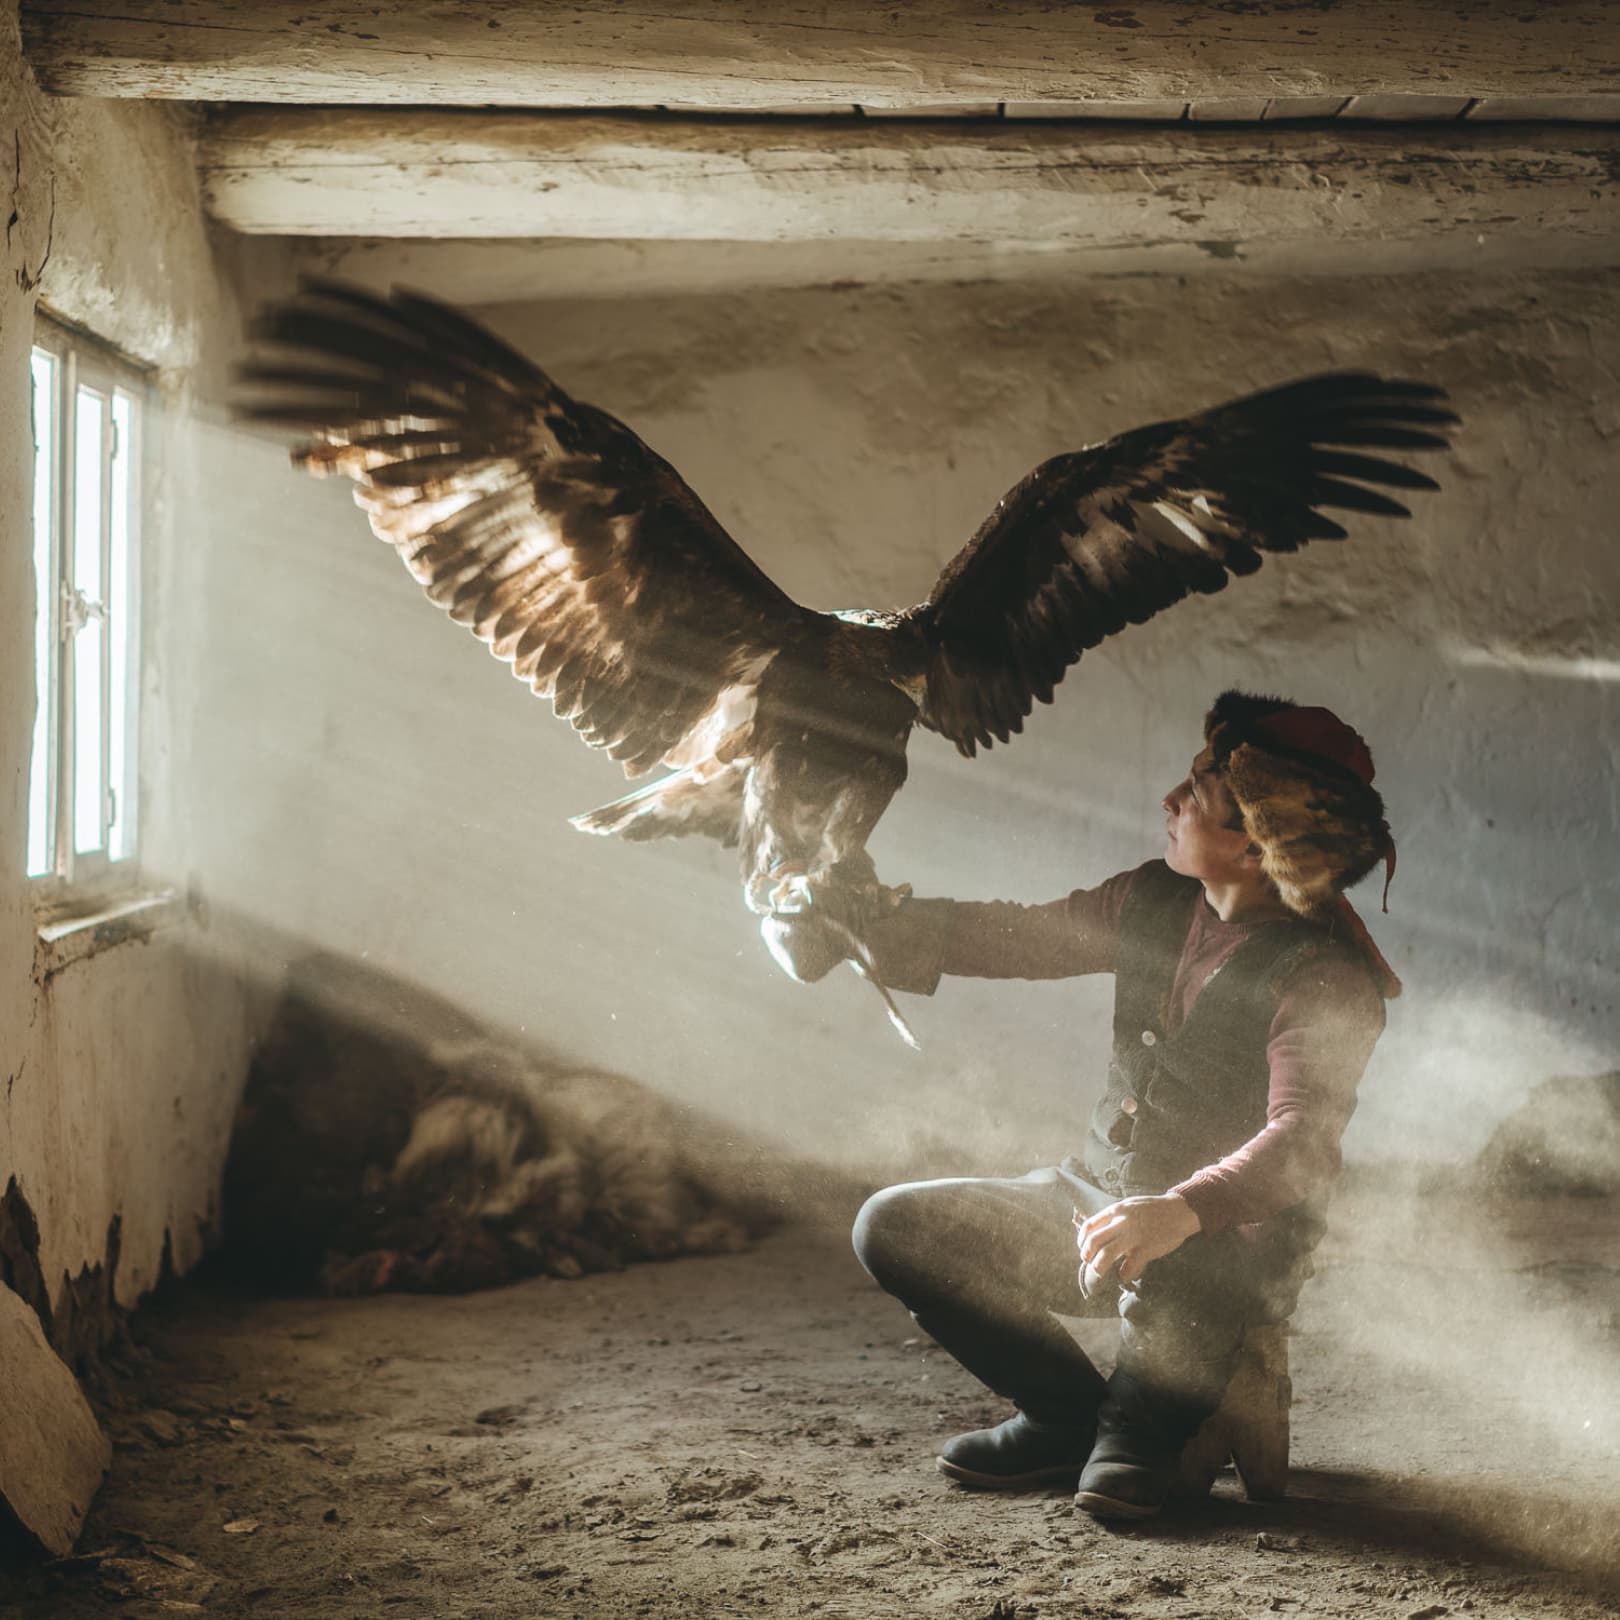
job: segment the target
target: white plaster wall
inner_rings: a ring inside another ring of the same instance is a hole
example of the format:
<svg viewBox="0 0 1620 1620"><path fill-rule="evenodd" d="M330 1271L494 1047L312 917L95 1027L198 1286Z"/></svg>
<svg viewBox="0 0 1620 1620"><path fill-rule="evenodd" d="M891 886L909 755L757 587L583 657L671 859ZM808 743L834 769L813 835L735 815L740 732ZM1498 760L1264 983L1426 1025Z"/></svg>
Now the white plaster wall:
<svg viewBox="0 0 1620 1620"><path fill-rule="evenodd" d="M194 556L202 549L191 495L201 477L192 409L198 379L240 324L216 275L198 204L187 131L171 113L131 104L51 101L39 94L19 58L14 5L0 7L0 131L9 157L16 132L21 170L0 278L0 868L0 1186L15 1175L40 1221L44 1273L55 1282L101 1262L112 1217L123 1222L118 1297L129 1304L158 1278L166 1233L179 1269L200 1257L247 1049L252 999L240 951L194 916L142 943L125 943L68 966L43 985L36 979L34 903L23 873L33 692L33 573L29 524L31 475L28 358L36 299L158 367L161 398L146 549L142 839L153 883L187 884L190 818L198 812L189 729L203 677L197 658Z"/></svg>
<svg viewBox="0 0 1620 1620"><path fill-rule="evenodd" d="M924 733L912 743L913 777L873 841L882 874L926 893L1044 899L1160 852L1160 796L1185 770L1208 698L1233 683L1339 707L1372 739L1401 854L1387 918L1370 883L1362 907L1408 987L1366 1082L1350 1145L1356 1155L1462 1158L1544 1074L1613 1064L1620 1039L1616 968L1620 556L1611 541L1620 484L1614 375L1620 282L1601 272L1271 282L1225 273L1033 285L893 287L506 306L488 313L577 393L624 416L670 459L783 586L816 607L915 601L1005 488L1042 457L1123 428L1325 366L1370 366L1444 382L1467 420L1454 451L1430 464L1446 486L1408 526L1359 520L1351 543L1276 562L1218 598L1185 604L1088 656L1019 740L970 764ZM881 1166L1011 1165L1073 1146L1102 1071L1109 986L948 984L933 1001L911 1003L924 1055L905 1052L853 975L802 989L771 966L741 905L729 856L694 845L622 846L572 833L563 818L622 792L622 778L428 604L337 488L296 479L274 448L251 447L215 508L206 617L211 793L224 812L196 851L216 899L319 943L362 953L592 1061L620 1068L747 1128L819 1153Z"/></svg>

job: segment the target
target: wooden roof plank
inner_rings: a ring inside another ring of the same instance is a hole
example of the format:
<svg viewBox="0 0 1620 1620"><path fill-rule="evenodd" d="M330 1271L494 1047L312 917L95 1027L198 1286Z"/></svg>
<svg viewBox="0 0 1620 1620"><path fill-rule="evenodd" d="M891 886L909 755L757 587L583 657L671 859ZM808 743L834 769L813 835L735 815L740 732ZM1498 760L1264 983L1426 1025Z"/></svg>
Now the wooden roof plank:
<svg viewBox="0 0 1620 1620"><path fill-rule="evenodd" d="M1412 94L1478 97L1613 93L1620 84L1620 0L1474 0L1466 7L1395 0L1340 0L1329 6L1258 0L1239 6L1183 0L1136 0L1127 8L1051 5L1049 0L938 0L927 7L874 7L865 0L683 0L678 7L641 0L486 0L475 8L427 0L327 0L315 9L298 0L25 0L19 11L26 53L42 85L56 94L262 103L419 104L597 108L682 103L719 107L875 105L921 107L984 102L1182 102L1239 97Z"/></svg>
<svg viewBox="0 0 1620 1620"><path fill-rule="evenodd" d="M1495 240L1520 231L1619 241L1620 130L1567 125L1550 141L1547 131L1436 128L1432 138L1409 127L1006 124L959 125L865 120L696 123L425 110L404 122L387 109L228 111L204 130L198 153L206 205L216 220L239 231L281 235L769 242L870 241L1025 245L1187 243L1235 258L1244 242L1315 240L1323 244L1453 235Z"/></svg>

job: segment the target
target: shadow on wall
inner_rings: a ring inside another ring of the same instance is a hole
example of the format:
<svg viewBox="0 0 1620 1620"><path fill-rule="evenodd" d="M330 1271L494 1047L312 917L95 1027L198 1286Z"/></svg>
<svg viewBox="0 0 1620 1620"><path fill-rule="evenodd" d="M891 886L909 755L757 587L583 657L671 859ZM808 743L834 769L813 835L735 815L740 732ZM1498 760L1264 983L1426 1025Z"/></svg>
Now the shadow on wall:
<svg viewBox="0 0 1620 1620"><path fill-rule="evenodd" d="M116 1281L121 1250L122 1220L116 1214L109 1224L103 1262L82 1267L77 1277L64 1273L60 1286L53 1294L40 1264L40 1232L35 1214L15 1175L11 1177L0 1200L0 1280L33 1311L47 1340L63 1361L83 1379L95 1371L100 1357L107 1350L127 1346L126 1311L116 1303ZM173 1273L170 1251L166 1237L160 1274L165 1280Z"/></svg>
<svg viewBox="0 0 1620 1620"><path fill-rule="evenodd" d="M225 1172L225 1263L243 1279L282 1290L461 1292L538 1274L572 1278L642 1260L739 1250L803 1197L807 1170L778 1162L772 1169L758 1152L622 1076L580 1068L487 1027L442 997L342 957L320 952L294 963L248 1080Z"/></svg>

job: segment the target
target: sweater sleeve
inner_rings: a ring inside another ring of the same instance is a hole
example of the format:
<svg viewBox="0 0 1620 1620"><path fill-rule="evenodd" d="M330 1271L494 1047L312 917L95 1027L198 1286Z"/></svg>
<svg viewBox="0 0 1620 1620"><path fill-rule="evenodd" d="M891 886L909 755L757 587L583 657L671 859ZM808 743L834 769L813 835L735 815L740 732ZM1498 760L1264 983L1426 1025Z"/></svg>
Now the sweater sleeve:
<svg viewBox="0 0 1620 1620"><path fill-rule="evenodd" d="M1330 1186L1341 1167L1340 1138L1354 1110L1357 1085L1385 1022L1383 998L1364 969L1354 960L1334 954L1305 962L1282 987L1268 1037L1269 1090L1266 1124L1254 1137L1225 1157L1168 1190L1183 1197L1208 1233L1263 1220Z"/></svg>
<svg viewBox="0 0 1620 1620"><path fill-rule="evenodd" d="M1137 872L1129 870L1099 885L1038 906L998 901L910 900L874 927L868 936L880 971L891 988L932 995L942 975L1005 979L1055 979L1113 970L1120 914Z"/></svg>

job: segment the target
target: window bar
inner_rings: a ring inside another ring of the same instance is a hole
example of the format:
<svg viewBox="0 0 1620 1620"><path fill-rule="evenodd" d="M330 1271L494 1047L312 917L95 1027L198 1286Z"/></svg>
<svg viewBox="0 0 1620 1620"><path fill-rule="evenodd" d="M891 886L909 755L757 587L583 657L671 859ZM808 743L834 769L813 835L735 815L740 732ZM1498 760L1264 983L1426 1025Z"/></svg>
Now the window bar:
<svg viewBox="0 0 1620 1620"><path fill-rule="evenodd" d="M30 878L49 877L56 871L60 846L52 809L58 802L58 751L61 745L60 716L56 699L60 652L59 537L61 530L61 354L36 344L31 353L31 415L34 447L33 546L36 581L35 652L35 715L30 766L27 873Z"/></svg>
<svg viewBox="0 0 1620 1620"><path fill-rule="evenodd" d="M73 402L76 398L78 359L71 346L63 346L58 380L59 420L62 428L57 467L58 481L55 568L51 586L56 630L57 690L56 694L55 793L53 812L54 878L65 879L70 875L73 844L73 760L69 745L72 729L68 721L73 712L75 674L70 631L65 610L65 586L69 576L70 541L75 520Z"/></svg>
<svg viewBox="0 0 1620 1620"><path fill-rule="evenodd" d="M108 707L109 767L108 857L115 862L134 853L137 791L133 766L138 755L139 695L139 582L134 565L140 538L138 511L142 446L140 399L129 390L118 388L113 391L114 463L111 490L111 565L109 575L109 673L111 696Z"/></svg>
<svg viewBox="0 0 1620 1620"><path fill-rule="evenodd" d="M101 864L105 851L106 661L105 559L108 546L109 401L100 377L81 365L74 395L74 496L68 626L72 640L73 692L72 874L76 880Z"/></svg>
<svg viewBox="0 0 1620 1620"><path fill-rule="evenodd" d="M111 775L112 615L120 594L111 571L112 553L112 517L117 431L113 407L113 389L109 386L101 397L100 540L99 601L103 607L95 630L100 649L99 754L99 775L97 847L103 861L109 858L113 779Z"/></svg>

